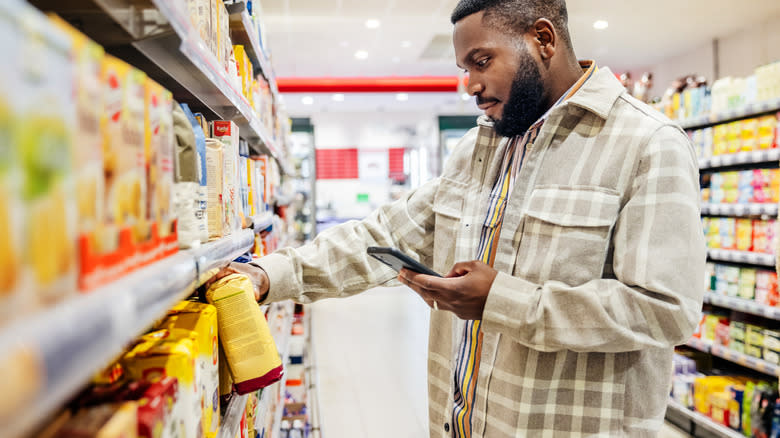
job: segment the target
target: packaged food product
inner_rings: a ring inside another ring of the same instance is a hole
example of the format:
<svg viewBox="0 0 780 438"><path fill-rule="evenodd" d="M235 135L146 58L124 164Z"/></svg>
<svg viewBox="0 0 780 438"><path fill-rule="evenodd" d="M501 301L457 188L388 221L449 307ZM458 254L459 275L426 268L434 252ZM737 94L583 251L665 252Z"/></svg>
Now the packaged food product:
<svg viewBox="0 0 780 438"><path fill-rule="evenodd" d="M757 122L757 148L761 150L770 149L776 146L774 139L775 137L775 128L777 124L777 117L774 115L768 115L759 118Z"/></svg>
<svg viewBox="0 0 780 438"><path fill-rule="evenodd" d="M148 225L146 219L146 189L144 144L145 122L145 95L144 86L146 79L146 74L107 54L104 59L105 99L104 174L106 175L107 215L107 225L111 230L106 245L108 251L115 251L118 245L118 230L124 228L130 228L135 242L143 241L148 235Z"/></svg>
<svg viewBox="0 0 780 438"><path fill-rule="evenodd" d="M728 423L729 427L735 430L740 430L741 428L742 410L745 385L738 384L727 387L727 392L729 392L730 398L728 402L728 410L729 414Z"/></svg>
<svg viewBox="0 0 780 438"><path fill-rule="evenodd" d="M247 276L239 274L231 274L212 284L206 294L207 301L217 307L220 339L234 383L234 387L239 394L245 394L265 387L281 379L283 372L283 366L264 316L255 300L252 282Z"/></svg>
<svg viewBox="0 0 780 438"><path fill-rule="evenodd" d="M18 88L11 85L21 83L21 50L22 34L20 24L15 17L16 13L10 4L0 4L0 47L6 60L6 66L0 69L0 327L18 316L26 314L35 306L34 294L30 292L29 284L25 285L30 279L29 266L23 262L25 209L22 200L22 169L20 165L22 151L16 147L18 119L21 115L19 92Z"/></svg>
<svg viewBox="0 0 780 438"><path fill-rule="evenodd" d="M155 381L165 376L177 378L178 384L178 391L175 404L171 410L171 422L177 430L173 436L188 438L198 437L201 430L200 406L195 379L196 362L198 355L197 343L187 337L173 337L168 330L158 330L144 336L142 341L120 359L124 368L132 379Z"/></svg>
<svg viewBox="0 0 780 438"><path fill-rule="evenodd" d="M207 176L208 190L207 207L207 211L209 238L214 239L224 236L224 225L225 213L223 181L224 167L224 146L221 141L210 138L206 140L206 154Z"/></svg>
<svg viewBox="0 0 780 438"><path fill-rule="evenodd" d="M219 424L219 380L217 324L217 317L216 308L212 305L190 301L183 301L174 306L169 312L169 317L162 322L159 327L173 332L178 329L188 331L194 334L198 347L198 356L196 372L196 383L199 387L200 403L202 410L202 426L204 434L217 431Z"/></svg>
<svg viewBox="0 0 780 438"><path fill-rule="evenodd" d="M17 84L24 98L19 101L19 116L17 120L16 155L22 170L21 191L25 215L23 222L23 262L30 265L32 277L31 296L40 303L52 303L77 290L77 244L77 204L74 186L73 148L76 113L73 89L75 68L71 61L71 41L60 29L52 26L45 17L32 10L27 10L22 22L21 51L24 55L20 64L22 80Z"/></svg>
<svg viewBox="0 0 780 438"><path fill-rule="evenodd" d="M223 142L223 164L224 168L223 175L224 180L223 193L225 220L224 218L224 233L228 234L241 228L240 209L240 199L238 179L239 139L239 135L238 128L234 122L230 121L212 121L212 128L213 137Z"/></svg>
<svg viewBox="0 0 780 438"><path fill-rule="evenodd" d="M725 426L729 426L728 422L730 418L728 409L730 398L730 393L725 391L710 394L710 403L711 407L710 416L715 422Z"/></svg>
<svg viewBox="0 0 780 438"><path fill-rule="evenodd" d="M137 438L137 419L138 403L130 401L117 404L106 404L83 409L78 412L63 425L61 429L57 432L56 437L67 438L78 437L113 438Z"/></svg>
<svg viewBox="0 0 780 438"><path fill-rule="evenodd" d="M744 299L751 300L755 297L756 275L756 269L750 268L742 268L740 274L739 283L739 287L738 296Z"/></svg>
<svg viewBox="0 0 780 438"><path fill-rule="evenodd" d="M175 140L173 126L173 100L171 92L152 80L147 78L145 84L145 157L148 164L147 181L147 204L148 220L157 225L159 237L166 237L171 234L175 216L173 212L172 202L174 178L174 144Z"/></svg>
<svg viewBox="0 0 780 438"><path fill-rule="evenodd" d="M201 163L198 155L195 133L200 133L200 128L196 131L181 106L176 105L173 112L174 128L176 143L173 202L174 213L177 218L178 224L177 228L179 247L184 248L190 248L201 245L200 243L208 241L208 232L206 212L206 196L205 171L201 172L201 164L205 165L205 160ZM205 150L205 140L201 132L200 142Z"/></svg>
<svg viewBox="0 0 780 438"><path fill-rule="evenodd" d="M759 127L758 119L754 118L744 120L740 123L741 131L741 146L740 151L744 152L757 150L759 148L758 125Z"/></svg>
<svg viewBox="0 0 780 438"><path fill-rule="evenodd" d="M101 86L103 79L102 65L104 56L103 48L56 15L51 15L50 20L54 25L62 30L69 36L73 46L73 57L75 69L75 88L76 118L75 135L77 139L73 148L76 178L75 178L78 210L78 231L80 235L86 235L95 240L94 232L104 221L104 188L102 135L101 130L101 119L103 111L103 90Z"/></svg>
<svg viewBox="0 0 780 438"><path fill-rule="evenodd" d="M741 218L736 219L736 249L743 251L752 251L753 235L752 237L753 228L751 219Z"/></svg>

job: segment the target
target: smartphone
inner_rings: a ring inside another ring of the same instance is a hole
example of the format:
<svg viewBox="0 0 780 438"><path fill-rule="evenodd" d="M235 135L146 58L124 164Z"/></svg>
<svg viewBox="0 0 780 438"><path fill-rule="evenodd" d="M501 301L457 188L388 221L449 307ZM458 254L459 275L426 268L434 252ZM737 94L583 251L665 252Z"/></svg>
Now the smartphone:
<svg viewBox="0 0 780 438"><path fill-rule="evenodd" d="M403 253L397 249L388 247L368 247L367 253L381 262L392 268L397 272L404 268L405 268L418 273L440 277L440 275Z"/></svg>

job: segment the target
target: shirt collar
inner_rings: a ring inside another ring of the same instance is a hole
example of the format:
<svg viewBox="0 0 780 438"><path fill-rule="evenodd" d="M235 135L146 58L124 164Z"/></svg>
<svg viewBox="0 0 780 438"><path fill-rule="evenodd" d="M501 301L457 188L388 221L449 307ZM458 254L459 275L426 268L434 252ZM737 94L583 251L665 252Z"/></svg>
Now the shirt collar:
<svg viewBox="0 0 780 438"><path fill-rule="evenodd" d="M559 99L554 105L550 108L534 123L530 129L536 128L544 122L552 111L577 93L594 73L598 71L598 68L594 60L584 60L579 62L579 64L583 71L582 75Z"/></svg>

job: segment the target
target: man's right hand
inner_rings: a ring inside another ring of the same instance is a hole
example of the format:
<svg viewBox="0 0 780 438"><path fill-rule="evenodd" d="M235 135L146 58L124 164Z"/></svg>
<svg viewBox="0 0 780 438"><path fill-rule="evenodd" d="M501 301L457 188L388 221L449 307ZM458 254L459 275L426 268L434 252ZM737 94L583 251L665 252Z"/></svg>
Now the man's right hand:
<svg viewBox="0 0 780 438"><path fill-rule="evenodd" d="M254 293L256 301L261 301L266 298L270 284L267 274L264 270L258 267L245 263L232 262L227 266L221 269L213 278L206 282L206 287L222 278L231 274L243 274L248 276L254 285Z"/></svg>

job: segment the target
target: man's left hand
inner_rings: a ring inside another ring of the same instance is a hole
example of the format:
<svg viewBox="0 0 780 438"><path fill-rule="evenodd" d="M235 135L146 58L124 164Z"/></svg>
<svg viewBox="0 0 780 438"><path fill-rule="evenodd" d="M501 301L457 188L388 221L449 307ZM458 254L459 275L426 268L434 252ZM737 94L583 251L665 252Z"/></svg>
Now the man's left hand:
<svg viewBox="0 0 780 438"><path fill-rule="evenodd" d="M480 261L469 261L455 264L450 272L443 278L418 273L402 268L397 279L419 294L429 306L434 307L434 299L438 309L450 311L463 320L477 320L481 319L487 297L497 273L495 269Z"/></svg>

